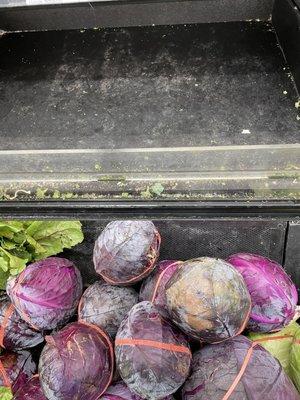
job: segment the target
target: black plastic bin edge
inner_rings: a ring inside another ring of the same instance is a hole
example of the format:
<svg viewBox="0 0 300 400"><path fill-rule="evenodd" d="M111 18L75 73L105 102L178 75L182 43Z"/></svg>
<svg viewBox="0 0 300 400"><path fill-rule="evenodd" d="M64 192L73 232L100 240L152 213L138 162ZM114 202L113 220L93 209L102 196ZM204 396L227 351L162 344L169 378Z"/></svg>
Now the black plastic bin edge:
<svg viewBox="0 0 300 400"><path fill-rule="evenodd" d="M261 218L291 219L295 220L300 219L300 201L294 201L186 201L161 201L157 200L143 201L69 201L16 201L2 202L0 205L0 217L6 219L79 219L83 220L114 219L125 219L140 218L151 219L156 218L160 219L185 218L224 218L228 217Z"/></svg>

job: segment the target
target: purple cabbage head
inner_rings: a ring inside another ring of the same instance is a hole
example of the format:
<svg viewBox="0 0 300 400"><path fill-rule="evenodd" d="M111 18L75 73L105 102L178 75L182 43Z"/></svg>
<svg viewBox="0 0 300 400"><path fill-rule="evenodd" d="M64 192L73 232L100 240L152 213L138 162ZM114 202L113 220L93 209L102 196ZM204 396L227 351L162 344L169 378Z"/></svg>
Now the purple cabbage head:
<svg viewBox="0 0 300 400"><path fill-rule="evenodd" d="M182 395L182 400L222 400L227 393L244 364L246 355L252 345L252 341L243 336L239 336L218 344L208 345L193 354L192 373L183 386ZM231 400L255 400L259 399L270 400L299 400L300 397L292 383L285 373L277 359L276 359L260 345L256 345L253 349L250 359L244 372L229 398Z"/></svg>
<svg viewBox="0 0 300 400"><path fill-rule="evenodd" d="M27 351L22 351L17 353L10 352L6 352L0 355L0 386L4 386L6 387L11 386L12 392L13 394L17 392L20 388L24 386L33 375L36 369L36 365L32 359L31 354Z"/></svg>
<svg viewBox="0 0 300 400"><path fill-rule="evenodd" d="M227 261L237 269L242 275L245 281L251 296L252 306L248 329L254 332L267 332L279 330L288 324L294 318L298 297L296 287L281 266L277 263L262 256L244 253L239 253L229 257Z"/></svg>
<svg viewBox="0 0 300 400"><path fill-rule="evenodd" d="M123 221L114 221L109 223L99 236L95 243L93 259L96 272L108 283L118 285L131 285L141 280L150 274L154 267L159 254L160 244L160 236L158 231L151 221L144 220L134 221L127 220Z"/></svg>
<svg viewBox="0 0 300 400"><path fill-rule="evenodd" d="M118 381L110 386L102 396L100 400L143 400L142 398L130 391L130 390L127 386L124 381ZM164 400L173 400L173 396L168 396L163 399Z"/></svg>
<svg viewBox="0 0 300 400"><path fill-rule="evenodd" d="M185 333L195 339L210 343L220 342L241 333L247 324L251 307L250 296L243 278L240 273L228 263L220 259L204 257L196 259L185 261L169 280L166 285L166 295L169 314L173 322L177 324Z"/></svg>
<svg viewBox="0 0 300 400"><path fill-rule="evenodd" d="M24 385L19 389L15 395L14 394L13 400L47 400L47 399L44 394L41 387L39 378L38 376L34 376Z"/></svg>
<svg viewBox="0 0 300 400"><path fill-rule="evenodd" d="M111 337L115 337L118 329L122 321L130 310L138 301L138 294L133 288L127 287L119 287L100 282L96 282L88 287L84 293L81 299L78 310L78 315L79 319L98 326L106 331Z"/></svg>
<svg viewBox="0 0 300 400"><path fill-rule="evenodd" d="M169 280L177 270L182 263L183 262L178 261L168 260L163 260L165 261L160 261L155 269L147 279L143 281L140 291L139 296L140 301L149 301L153 302L160 312L163 317L168 318L167 299L166 301L165 286Z"/></svg>
<svg viewBox="0 0 300 400"><path fill-rule="evenodd" d="M0 303L0 346L8 350L15 351L34 347L42 342L43 342L44 338L41 332L35 330L22 319L19 315L10 301L7 298Z"/></svg>
<svg viewBox="0 0 300 400"><path fill-rule="evenodd" d="M182 385L188 376L191 360L191 353L187 342L184 336L161 317L157 309L152 303L144 301L135 305L121 324L116 337L115 346L116 361L118 369L122 378L132 392L144 399L162 399L176 392L178 388Z"/></svg>
<svg viewBox="0 0 300 400"><path fill-rule="evenodd" d="M71 261L63 258L53 257L48 258L28 265L25 270L15 277L10 278L7 285L7 292L12 302L23 319L35 328L39 330L50 330L64 325L72 317L76 310L82 293L82 279L79 271Z"/></svg>
<svg viewBox="0 0 300 400"><path fill-rule="evenodd" d="M76 399L85 400L97 400L106 390L112 379L114 362L113 348L109 338L96 326L83 323L72 323L50 337L46 337L47 342L41 354L39 364L39 373L41 385L44 393L48 400L72 400Z"/></svg>

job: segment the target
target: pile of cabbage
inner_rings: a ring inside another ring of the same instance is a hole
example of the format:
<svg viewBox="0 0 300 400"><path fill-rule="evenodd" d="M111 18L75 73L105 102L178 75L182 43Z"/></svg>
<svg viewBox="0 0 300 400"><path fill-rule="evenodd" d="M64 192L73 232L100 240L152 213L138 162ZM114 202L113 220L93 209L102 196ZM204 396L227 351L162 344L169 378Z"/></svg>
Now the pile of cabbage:
<svg viewBox="0 0 300 400"><path fill-rule="evenodd" d="M99 278L85 289L80 271L85 269L58 252L51 252L49 256L27 264L25 269L7 278L6 291L0 298L0 400L154 400L180 398L184 400L284 400L300 400L300 327L297 323L297 288L279 264L262 256L246 253L234 254L226 260L196 255L192 260L160 260L161 236L153 222L145 220L110 222L95 240L94 252L90 255Z"/></svg>

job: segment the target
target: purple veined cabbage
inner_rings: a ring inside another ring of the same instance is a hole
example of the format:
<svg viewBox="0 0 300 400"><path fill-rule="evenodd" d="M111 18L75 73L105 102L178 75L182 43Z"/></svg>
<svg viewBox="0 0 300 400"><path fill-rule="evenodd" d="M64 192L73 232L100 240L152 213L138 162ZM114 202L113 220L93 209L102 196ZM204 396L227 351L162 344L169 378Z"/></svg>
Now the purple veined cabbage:
<svg viewBox="0 0 300 400"><path fill-rule="evenodd" d="M258 344L253 347L253 343L245 337L240 335L234 338L218 344L208 345L193 354L192 370L191 374L185 383L182 390L182 400L222 400L226 398L230 400L255 400L259 399L270 400L299 400L300 397L291 381L285 373L280 364L271 354ZM235 383L235 379L241 371L241 378ZM249 363L246 358L247 354L249 355ZM242 366L246 366L243 374Z"/></svg>
<svg viewBox="0 0 300 400"><path fill-rule="evenodd" d="M121 323L124 318L130 310L138 301L138 294L132 287L120 287L111 285L101 282L96 282L87 288L82 297L78 309L78 318L91 324L94 324L105 330L112 338L114 338Z"/></svg>
<svg viewBox="0 0 300 400"><path fill-rule="evenodd" d="M28 382L36 371L36 366L29 351L21 351L19 352L5 352L0 355L0 386L11 387L12 393L15 393Z"/></svg>
<svg viewBox="0 0 300 400"><path fill-rule="evenodd" d="M191 353L187 342L183 334L175 329L166 321L162 318L157 309L151 302L144 301L135 305L121 324L116 337L115 346L116 363L121 377L132 392L144 399L162 399L176 392L186 379L189 373L191 358Z"/></svg>
<svg viewBox="0 0 300 400"><path fill-rule="evenodd" d="M170 317L186 334L195 339L210 343L216 343L233 337L241 333L244 329L247 323L249 317L251 306L250 296L244 281L240 273L235 270L230 264L220 259L203 257L197 259L189 260L182 263L180 267L169 280L166 285L166 295L168 308Z"/></svg>
<svg viewBox="0 0 300 400"><path fill-rule="evenodd" d="M15 309L11 302L6 298L0 302L0 346L7 350L16 351L20 350L34 347L43 342L44 338L41 332L35 330L27 323L22 319Z"/></svg>
<svg viewBox="0 0 300 400"><path fill-rule="evenodd" d="M34 376L24 385L17 391L13 398L13 400L47 400L42 390L39 378L38 376Z"/></svg>
<svg viewBox="0 0 300 400"><path fill-rule="evenodd" d="M107 225L98 238L95 243L93 257L94 264L96 272L108 283L123 286L129 286L141 280L150 274L154 268L159 254L160 244L161 240L159 232L151 221L143 220L112 221Z"/></svg>
<svg viewBox="0 0 300 400"><path fill-rule="evenodd" d="M28 265L24 271L19 275L8 280L7 289L8 294L13 304L16 308L21 317L33 327L39 330L52 330L64 325L74 314L77 308L82 292L82 279L79 271L72 262L64 258L52 257Z"/></svg>
<svg viewBox="0 0 300 400"><path fill-rule="evenodd" d="M104 393L112 380L114 365L114 360L113 347L108 336L97 326L84 323L75 322L68 325L64 328L53 335L45 338L47 342L41 354L39 364L39 373L41 385L44 393L48 400L72 400L76 399L85 400L98 400L102 393Z"/></svg>
<svg viewBox="0 0 300 400"><path fill-rule="evenodd" d="M110 385L108 389L106 391L102 396L100 400L143 400L141 397L133 393L127 386L124 381L119 381ZM173 396L168 396L163 399L164 400L173 400Z"/></svg>
<svg viewBox="0 0 300 400"><path fill-rule="evenodd" d="M296 287L284 270L278 263L258 255L242 253L232 255L228 258L228 262L236 268L242 275L245 281L251 296L252 308L248 325L249 330L255 332L269 332L279 330L288 324L293 318L295 314L298 297Z"/></svg>
<svg viewBox="0 0 300 400"><path fill-rule="evenodd" d="M159 310L161 314L165 319L169 317L166 297L165 290L165 286L169 280L178 269L182 263L181 261L168 260L164 260L159 262L157 266L148 278L143 281L140 291L139 296L140 301L152 301Z"/></svg>

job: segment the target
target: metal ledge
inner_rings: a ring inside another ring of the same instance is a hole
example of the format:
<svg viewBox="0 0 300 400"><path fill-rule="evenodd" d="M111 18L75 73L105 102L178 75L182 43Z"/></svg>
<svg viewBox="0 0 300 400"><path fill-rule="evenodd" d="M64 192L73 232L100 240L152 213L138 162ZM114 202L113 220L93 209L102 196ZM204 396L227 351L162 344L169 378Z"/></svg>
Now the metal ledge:
<svg viewBox="0 0 300 400"><path fill-rule="evenodd" d="M95 149L77 150L38 150L0 151L0 187L2 200L81 200L85 199L103 201L115 199L138 200L152 199L169 200L205 200L212 199L229 200L286 199L295 200L300 199L300 144L289 145L225 146L201 147L119 149L99 150Z"/></svg>

